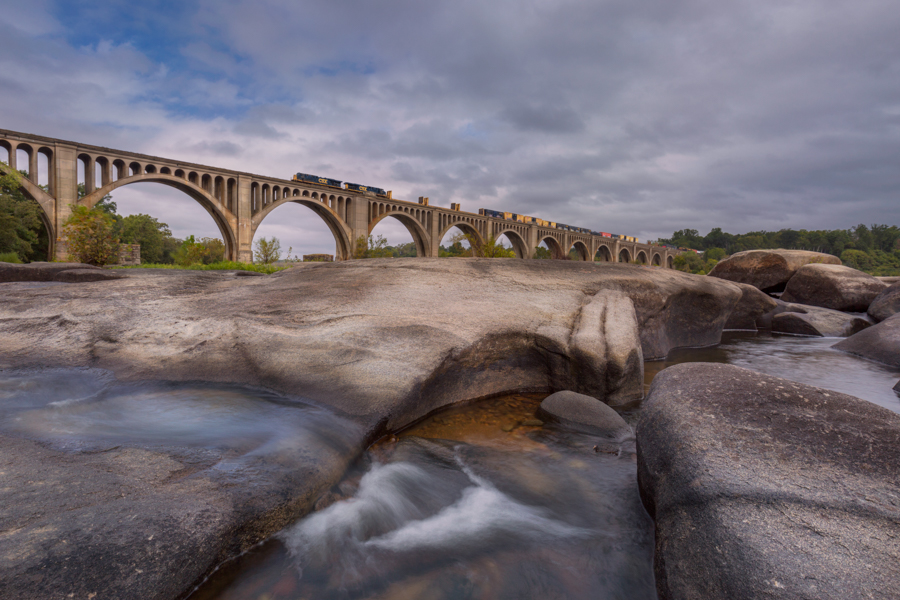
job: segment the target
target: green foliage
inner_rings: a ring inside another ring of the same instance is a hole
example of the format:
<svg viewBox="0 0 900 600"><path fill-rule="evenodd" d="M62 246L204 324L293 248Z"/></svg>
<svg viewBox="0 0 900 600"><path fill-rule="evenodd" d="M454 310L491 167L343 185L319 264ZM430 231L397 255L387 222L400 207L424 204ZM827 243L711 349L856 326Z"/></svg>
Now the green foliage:
<svg viewBox="0 0 900 600"><path fill-rule="evenodd" d="M203 264L203 258L207 249L203 244L196 241L194 236L190 234L181 244L181 245L175 253L173 258L176 265L183 267L187 267L196 264Z"/></svg>
<svg viewBox="0 0 900 600"><path fill-rule="evenodd" d="M552 253L549 249L542 246L538 246L535 251L533 258L536 259L553 259Z"/></svg>
<svg viewBox="0 0 900 600"><path fill-rule="evenodd" d="M121 221L120 238L122 243L141 245L141 262L158 263L171 262L171 260L165 260L167 247L167 240L173 237L167 224L159 222L157 219L145 214L125 216Z"/></svg>
<svg viewBox="0 0 900 600"><path fill-rule="evenodd" d="M867 271L873 267L873 259L868 253L861 250L847 249L842 253L840 257L845 266L851 267L858 270Z"/></svg>
<svg viewBox="0 0 900 600"><path fill-rule="evenodd" d="M71 257L78 262L99 266L112 262L116 257L119 247L119 241L114 232L115 221L112 216L101 210L95 208L89 209L83 206L71 205L72 213L65 223L63 232L68 240L68 250Z"/></svg>
<svg viewBox="0 0 900 600"><path fill-rule="evenodd" d="M21 261L18 256L15 252L7 252L3 253L0 253L0 262L9 263L21 264Z"/></svg>
<svg viewBox="0 0 900 600"><path fill-rule="evenodd" d="M408 243L399 245L391 248L392 256L396 258L409 257L416 257L418 254L415 243L413 241Z"/></svg>
<svg viewBox="0 0 900 600"><path fill-rule="evenodd" d="M277 267L274 265L267 265L248 263L244 263L229 261L223 261L209 264L202 264L198 263L184 266L169 264L156 264L148 263L139 265L117 266L112 268L132 269L137 268L164 269L197 270L207 271L212 270L234 270L249 271L270 274L284 269L289 267Z"/></svg>
<svg viewBox="0 0 900 600"><path fill-rule="evenodd" d="M708 260L713 260L717 262L723 259L726 255L725 249L719 248L710 248L704 252L704 258Z"/></svg>
<svg viewBox="0 0 900 600"><path fill-rule="evenodd" d="M380 235L376 238L370 235L368 237L360 236L356 241L352 257L355 259L380 258L393 258L393 249L387 245L387 241L384 237Z"/></svg>
<svg viewBox="0 0 900 600"><path fill-rule="evenodd" d="M461 241L457 240L452 242L449 247L440 246L439 257L462 257L471 256L471 252L469 247L464 247Z"/></svg>
<svg viewBox="0 0 900 600"><path fill-rule="evenodd" d="M35 201L25 196L21 190L22 174L14 172L0 175L0 253L16 253L18 260L46 260L49 243L49 239L41 217L42 209Z"/></svg>
<svg viewBox="0 0 900 600"><path fill-rule="evenodd" d="M279 260L281 255L281 250L280 241L274 236L268 239L263 236L256 241L254 255L254 262L267 265L271 264Z"/></svg>
<svg viewBox="0 0 900 600"><path fill-rule="evenodd" d="M209 265L224 261L225 251L225 245L222 239L206 237L201 239L201 243L204 247L204 253L202 259L203 264Z"/></svg>

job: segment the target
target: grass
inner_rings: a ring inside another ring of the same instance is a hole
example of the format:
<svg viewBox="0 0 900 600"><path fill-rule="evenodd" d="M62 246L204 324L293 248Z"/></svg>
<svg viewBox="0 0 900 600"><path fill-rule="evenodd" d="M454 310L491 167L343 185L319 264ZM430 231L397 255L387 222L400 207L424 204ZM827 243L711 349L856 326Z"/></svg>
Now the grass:
<svg viewBox="0 0 900 600"><path fill-rule="evenodd" d="M13 252L7 252L5 253L0 253L0 262L10 263L21 264L22 261L18 257L17 253Z"/></svg>
<svg viewBox="0 0 900 600"><path fill-rule="evenodd" d="M204 271L215 270L239 270L270 274L290 267L277 267L273 265L256 264L226 261L209 264L194 264L187 266L183 266L171 264L148 264L121 266L112 264L111 268L124 269L142 268L163 269L200 270Z"/></svg>

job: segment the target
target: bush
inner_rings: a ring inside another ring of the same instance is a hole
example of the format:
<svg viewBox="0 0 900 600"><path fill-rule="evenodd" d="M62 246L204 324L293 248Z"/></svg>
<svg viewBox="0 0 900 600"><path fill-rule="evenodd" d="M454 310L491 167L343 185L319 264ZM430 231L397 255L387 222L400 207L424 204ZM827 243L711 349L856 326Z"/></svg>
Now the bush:
<svg viewBox="0 0 900 600"><path fill-rule="evenodd" d="M0 253L0 262L19 264L22 262L16 252L6 252L4 253Z"/></svg>
<svg viewBox="0 0 900 600"><path fill-rule="evenodd" d="M281 250L280 241L274 236L269 239L262 237L256 241L256 248L254 254L254 261L263 264L268 265L278 261L281 255ZM224 245L223 250L224 253Z"/></svg>
<svg viewBox="0 0 900 600"><path fill-rule="evenodd" d="M851 249L847 249L839 256L844 265L861 271L868 271L872 269L874 261L871 255L859 250Z"/></svg>
<svg viewBox="0 0 900 600"><path fill-rule="evenodd" d="M119 241L114 235L115 219L106 212L96 209L89 209L85 206L71 205L72 213L64 225L64 234L68 239L68 245L69 253L75 261L98 266L106 265L116 257L119 249Z"/></svg>

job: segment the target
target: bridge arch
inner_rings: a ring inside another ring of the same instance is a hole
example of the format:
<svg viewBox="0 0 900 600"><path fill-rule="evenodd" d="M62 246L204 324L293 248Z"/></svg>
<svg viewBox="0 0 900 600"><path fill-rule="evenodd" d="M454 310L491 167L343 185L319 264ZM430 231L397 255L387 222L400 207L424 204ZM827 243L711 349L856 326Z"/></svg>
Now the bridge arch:
<svg viewBox="0 0 900 600"><path fill-rule="evenodd" d="M55 242L58 234L53 223L56 210L56 200L35 183L27 178L21 178L20 185L20 190L24 195L37 203L41 209L40 214L41 220L47 232L49 240L48 247L48 260L52 260L55 255ZM7 174L13 170L7 165L0 162L0 172Z"/></svg>
<svg viewBox="0 0 900 600"><path fill-rule="evenodd" d="M570 246L566 256L568 256L574 248L578 254L579 260L584 261L591 261L591 254L589 249L583 241L579 240L575 240Z"/></svg>
<svg viewBox="0 0 900 600"><path fill-rule="evenodd" d="M370 235L375 227L384 219L390 217L394 218L401 222L409 232L416 246L417 254L418 257L425 257L430 256L429 247L430 249L429 236L421 223L415 219L414 214L400 210L385 210L369 221L368 230ZM455 224L456 227L462 224Z"/></svg>
<svg viewBox="0 0 900 600"><path fill-rule="evenodd" d="M612 254L608 246L602 243L595 254L595 260L603 262L612 262L613 260Z"/></svg>
<svg viewBox="0 0 900 600"><path fill-rule="evenodd" d="M446 226L439 234L438 246L442 243L444 238L449 231L454 228L458 229L468 236L473 236L477 244L483 244L485 241L480 232L472 225L464 221L459 221Z"/></svg>
<svg viewBox="0 0 900 600"><path fill-rule="evenodd" d="M538 245L544 242L550 251L552 259L564 259L568 256L564 252L562 246L557 238L550 234L539 234L540 238L538 241Z"/></svg>
<svg viewBox="0 0 900 600"><path fill-rule="evenodd" d="M496 233L495 239L499 239L500 237L505 235L511 244L516 257L520 259L531 258L527 244L522 236L516 231L508 228L500 230Z"/></svg>
<svg viewBox="0 0 900 600"><path fill-rule="evenodd" d="M277 203L271 202L253 215L250 241L251 245L258 229L262 222L273 210L290 202L309 208L326 223L334 238L336 247L335 260L346 260L352 256L353 241L351 239L351 232L339 215L322 201L314 200L308 196L298 196L296 197L286 197Z"/></svg>
<svg viewBox="0 0 900 600"><path fill-rule="evenodd" d="M632 260L632 256L630 252L627 248L623 248L619 253L618 258L618 262L626 263L630 263Z"/></svg>
<svg viewBox="0 0 900 600"><path fill-rule="evenodd" d="M671 269L674 268L674 261L673 256L669 255L666 260L667 267Z"/></svg>
<svg viewBox="0 0 900 600"><path fill-rule="evenodd" d="M640 250L636 255L636 256L635 260L639 263L645 265L648 263L647 257L646 253L642 250Z"/></svg>
<svg viewBox="0 0 900 600"><path fill-rule="evenodd" d="M662 266L662 262L661 255L658 253L654 253L653 257L651 261L651 264L655 266Z"/></svg>
<svg viewBox="0 0 900 600"><path fill-rule="evenodd" d="M143 174L138 170L136 175L114 181L106 184L79 200L79 204L92 208L106 195L120 187L142 182L163 184L183 192L202 206L212 217L222 235L225 246L225 255L228 260L237 260L237 243L234 225L236 221L234 215L227 213L219 202L205 191L193 183L174 176L159 173Z"/></svg>

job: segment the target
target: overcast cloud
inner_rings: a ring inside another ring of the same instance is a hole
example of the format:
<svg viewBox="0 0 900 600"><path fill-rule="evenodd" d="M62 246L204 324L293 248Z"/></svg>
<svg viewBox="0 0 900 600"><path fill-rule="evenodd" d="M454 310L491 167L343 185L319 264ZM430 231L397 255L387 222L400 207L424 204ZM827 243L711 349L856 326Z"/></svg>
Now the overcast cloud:
<svg viewBox="0 0 900 600"><path fill-rule="evenodd" d="M434 1L237 0L67 2L0 2L0 127L286 178L297 170L382 187L407 200L429 195L433 204L507 210L651 240L683 228L739 232L793 228L846 228L861 222L900 225L900 12L891 0L815 1L602 0ZM216 235L210 216L186 197L156 184L117 189L121 213L146 212L170 224L176 235ZM329 231L307 208L278 208L260 230L260 235L275 235L298 253L334 250ZM409 238L400 224L376 228L397 243Z"/></svg>

